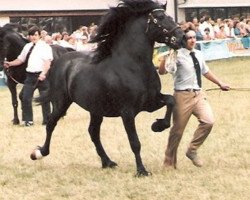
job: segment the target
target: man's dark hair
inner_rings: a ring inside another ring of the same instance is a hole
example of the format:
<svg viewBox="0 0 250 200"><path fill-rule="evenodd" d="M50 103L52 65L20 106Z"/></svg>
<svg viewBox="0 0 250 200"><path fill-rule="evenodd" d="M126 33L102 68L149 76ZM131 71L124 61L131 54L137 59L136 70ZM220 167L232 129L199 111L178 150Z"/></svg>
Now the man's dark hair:
<svg viewBox="0 0 250 200"><path fill-rule="evenodd" d="M34 35L37 31L40 36L41 34L41 32L39 28L40 27L34 26L30 28L28 32L28 35Z"/></svg>
<svg viewBox="0 0 250 200"><path fill-rule="evenodd" d="M208 27L203 30L206 31L210 32L210 29Z"/></svg>
<svg viewBox="0 0 250 200"><path fill-rule="evenodd" d="M208 21L210 18L211 17L207 16L205 17L205 21Z"/></svg>

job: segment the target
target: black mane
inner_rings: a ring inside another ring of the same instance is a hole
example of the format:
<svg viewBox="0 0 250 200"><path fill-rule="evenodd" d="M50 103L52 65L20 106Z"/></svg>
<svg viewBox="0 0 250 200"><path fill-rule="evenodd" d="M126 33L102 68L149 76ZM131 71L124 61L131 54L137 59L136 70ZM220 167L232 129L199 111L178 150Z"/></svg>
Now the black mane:
<svg viewBox="0 0 250 200"><path fill-rule="evenodd" d="M151 0L124 0L116 7L111 7L106 15L102 19L97 31L97 34L94 39L90 42L97 42L98 46L95 52L94 62L99 62L110 55L111 55L111 51L114 44L115 44L119 37L123 32L125 28L126 22L133 18L145 15L149 13L153 10L157 8L163 8L163 6L158 3L154 2Z"/></svg>

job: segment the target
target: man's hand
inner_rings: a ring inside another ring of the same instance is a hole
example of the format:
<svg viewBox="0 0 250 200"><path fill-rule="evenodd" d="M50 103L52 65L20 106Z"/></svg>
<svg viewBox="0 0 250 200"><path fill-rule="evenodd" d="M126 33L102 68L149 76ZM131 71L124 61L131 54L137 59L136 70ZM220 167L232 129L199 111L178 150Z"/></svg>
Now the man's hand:
<svg viewBox="0 0 250 200"><path fill-rule="evenodd" d="M46 76L43 72L39 74L38 80L43 81L46 79Z"/></svg>
<svg viewBox="0 0 250 200"><path fill-rule="evenodd" d="M219 86L221 89L221 90L225 91L229 91L230 90L230 86L222 82L221 83L220 81Z"/></svg>
<svg viewBox="0 0 250 200"><path fill-rule="evenodd" d="M3 66L7 69L10 67L10 62L6 61L5 61Z"/></svg>

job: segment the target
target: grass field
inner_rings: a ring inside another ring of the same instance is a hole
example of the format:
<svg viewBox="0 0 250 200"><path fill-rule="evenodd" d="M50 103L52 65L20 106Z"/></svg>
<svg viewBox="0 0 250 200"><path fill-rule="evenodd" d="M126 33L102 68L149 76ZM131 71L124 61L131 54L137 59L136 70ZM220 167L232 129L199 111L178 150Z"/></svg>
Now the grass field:
<svg viewBox="0 0 250 200"><path fill-rule="evenodd" d="M101 169L101 164L87 131L89 120L88 112L73 104L70 108L66 117L60 120L53 134L50 155L39 161L33 161L28 157L36 145L42 145L45 138L45 127L41 125L41 107L34 107L34 117L35 125L29 128L11 125L12 111L9 91L5 88L0 88L0 134L1 138L0 149L0 200L31 200L35 199L44 200L59 200L63 199L84 200L167 200L250 200L250 91L231 91L227 92L215 91L206 92L216 118L216 123L210 135L199 151L205 165L201 168L196 168L185 156L185 152L194 130L197 125L196 118L192 118L186 129L178 150L178 169L162 170L162 164L169 130L159 133L153 133L150 128L153 121L163 116L165 108L153 113L141 112L136 119L138 134L142 145L141 154L146 168L154 175L143 178L134 178L136 171L134 157L129 145L127 137L120 118L105 118L101 130L102 140L108 154L119 166L115 169ZM250 88L250 58L236 58L211 62L207 63L216 75L235 88ZM163 88L163 93L172 93L172 79L170 75L161 76ZM217 87L213 84L205 80L203 80L204 89Z"/></svg>

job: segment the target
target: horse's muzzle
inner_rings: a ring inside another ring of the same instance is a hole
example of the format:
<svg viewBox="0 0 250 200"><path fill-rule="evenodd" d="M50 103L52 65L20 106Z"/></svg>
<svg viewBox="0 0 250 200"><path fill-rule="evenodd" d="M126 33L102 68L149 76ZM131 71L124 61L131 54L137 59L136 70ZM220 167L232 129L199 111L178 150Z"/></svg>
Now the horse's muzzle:
<svg viewBox="0 0 250 200"><path fill-rule="evenodd" d="M182 47L181 42L181 40L179 40L174 36L170 37L171 38L167 37L165 39L165 43L169 46L174 49L178 49Z"/></svg>

